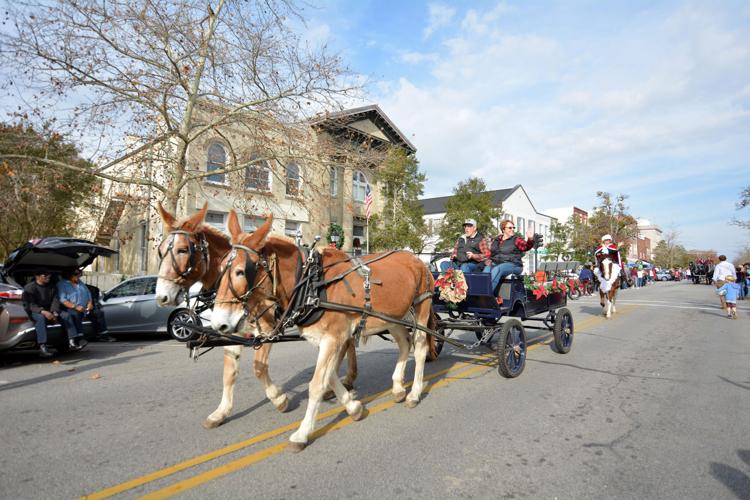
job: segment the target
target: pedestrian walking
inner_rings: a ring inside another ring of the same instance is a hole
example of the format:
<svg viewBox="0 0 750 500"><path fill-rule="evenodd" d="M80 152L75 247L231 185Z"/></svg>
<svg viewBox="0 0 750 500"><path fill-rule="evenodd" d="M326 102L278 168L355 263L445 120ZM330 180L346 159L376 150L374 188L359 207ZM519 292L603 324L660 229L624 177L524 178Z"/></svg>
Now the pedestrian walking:
<svg viewBox="0 0 750 500"><path fill-rule="evenodd" d="M727 275L724 285L716 290L716 293L725 301L727 313L727 317L731 319L737 319L736 308L738 297L740 293L740 287L736 282L735 284L736 278L732 275Z"/></svg>
<svg viewBox="0 0 750 500"><path fill-rule="evenodd" d="M731 276L734 279L731 281L736 281L735 267L728 261L725 255L719 255L719 263L715 266L713 274L713 280L717 289L720 289L727 281L727 277ZM727 310L727 303L724 295L719 295L722 309Z"/></svg>

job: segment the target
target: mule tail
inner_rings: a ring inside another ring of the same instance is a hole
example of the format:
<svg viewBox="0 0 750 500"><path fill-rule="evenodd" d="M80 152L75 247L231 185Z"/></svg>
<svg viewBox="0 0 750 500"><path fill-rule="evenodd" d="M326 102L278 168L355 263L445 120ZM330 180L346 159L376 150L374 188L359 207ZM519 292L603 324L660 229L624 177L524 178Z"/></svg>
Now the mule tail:
<svg viewBox="0 0 750 500"><path fill-rule="evenodd" d="M429 359L436 359L439 354L437 351L437 344L436 337L428 334L427 337L428 343L428 347ZM431 312L429 320L427 327L431 330L436 331L438 323L438 318L436 313Z"/></svg>

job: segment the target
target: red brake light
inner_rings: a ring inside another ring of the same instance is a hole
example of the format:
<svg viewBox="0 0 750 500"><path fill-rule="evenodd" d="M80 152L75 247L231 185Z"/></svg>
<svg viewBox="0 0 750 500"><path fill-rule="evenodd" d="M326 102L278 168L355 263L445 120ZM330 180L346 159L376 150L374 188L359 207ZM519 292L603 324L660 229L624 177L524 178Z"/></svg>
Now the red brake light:
<svg viewBox="0 0 750 500"><path fill-rule="evenodd" d="M8 299L13 300L21 300L23 291L21 290L7 290L3 291L0 291L0 298Z"/></svg>

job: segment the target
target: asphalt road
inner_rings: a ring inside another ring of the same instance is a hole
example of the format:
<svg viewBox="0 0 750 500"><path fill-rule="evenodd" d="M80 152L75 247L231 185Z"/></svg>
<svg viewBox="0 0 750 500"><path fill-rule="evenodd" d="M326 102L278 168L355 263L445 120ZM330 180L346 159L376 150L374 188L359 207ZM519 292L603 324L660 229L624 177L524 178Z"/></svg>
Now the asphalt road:
<svg viewBox="0 0 750 500"><path fill-rule="evenodd" d="M750 302L740 302L738 321L724 319L712 287L669 282L621 292L617 316L609 322L598 316L597 300L587 297L569 304L577 326L572 352L562 356L551 349L548 335L534 334L525 372L513 381L499 376L490 356L467 355L447 347L437 362L428 365L429 388L418 408L409 409L378 393L389 390L396 347L376 338L359 350L358 395L367 398L368 416L354 423L331 402L322 404L321 435L300 455L285 451L286 440L303 415L316 349L307 343L277 345L271 357L271 374L292 397L289 412L280 415L266 399L252 373L249 349L244 352L232 418L219 428L205 431L200 423L220 403L222 354L218 348L193 363L182 345L163 339L90 344L85 350L60 358L57 363L26 356L0 357L0 420L3 430L0 458L0 498L142 497L160 498L178 494L185 498L650 498L750 498Z"/></svg>

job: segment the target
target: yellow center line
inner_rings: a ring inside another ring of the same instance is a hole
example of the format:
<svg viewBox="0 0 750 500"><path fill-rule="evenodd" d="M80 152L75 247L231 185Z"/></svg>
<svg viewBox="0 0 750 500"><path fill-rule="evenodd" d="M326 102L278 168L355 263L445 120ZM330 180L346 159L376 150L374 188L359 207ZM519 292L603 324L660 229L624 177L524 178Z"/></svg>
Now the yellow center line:
<svg viewBox="0 0 750 500"><path fill-rule="evenodd" d="M131 480L82 497L88 499L103 499L163 478L273 438L298 428L302 421L296 421L253 437L139 477ZM162 498L173 495L262 460L278 453L287 447L287 441L270 447L188 479L148 495L146 498ZM462 379L488 368L494 361L486 362L490 358L494 358L494 353L487 353L467 362L459 362L446 369L424 376L425 381L471 367L454 376L448 377L427 386L425 392L444 386L453 381ZM349 416L323 427L312 433L314 437L336 430L353 422ZM588 327L606 321L600 316L586 319L574 326L575 330ZM321 420L345 412L344 406L338 406L319 414L316 420ZM367 409L368 415L378 413L397 404L392 401L388 401ZM387 389L361 399L363 405L391 394L391 389ZM549 339L527 346L527 352L549 343ZM207 476L216 471L223 471L214 477ZM193 483L198 478L203 478L203 480ZM151 496L160 493L161 496Z"/></svg>

